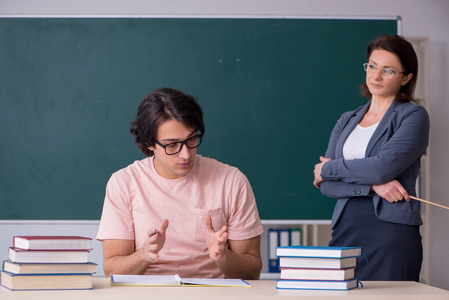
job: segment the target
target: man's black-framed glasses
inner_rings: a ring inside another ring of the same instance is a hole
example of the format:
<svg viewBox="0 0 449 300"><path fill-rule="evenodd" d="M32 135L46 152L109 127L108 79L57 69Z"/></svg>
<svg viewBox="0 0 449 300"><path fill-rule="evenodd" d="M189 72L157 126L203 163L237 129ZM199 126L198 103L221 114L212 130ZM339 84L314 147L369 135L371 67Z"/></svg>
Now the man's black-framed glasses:
<svg viewBox="0 0 449 300"><path fill-rule="evenodd" d="M201 145L202 138L202 134L198 134L194 136L187 139L183 141L169 143L164 145L157 141L156 140L156 144L157 144L163 148L164 148L166 154L169 155L174 155L180 152L184 144L187 148L192 149L196 148Z"/></svg>

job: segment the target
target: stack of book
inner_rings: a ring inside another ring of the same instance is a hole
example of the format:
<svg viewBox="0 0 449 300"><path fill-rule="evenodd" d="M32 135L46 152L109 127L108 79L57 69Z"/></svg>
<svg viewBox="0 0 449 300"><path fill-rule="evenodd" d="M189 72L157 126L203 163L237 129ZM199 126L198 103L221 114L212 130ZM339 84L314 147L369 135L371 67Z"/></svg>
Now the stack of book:
<svg viewBox="0 0 449 300"><path fill-rule="evenodd" d="M90 250L92 250L92 238L73 236L15 236L13 239L13 247L9 247L8 260L4 260L1 275L1 285L11 290L39 290L62 289L92 289L92 274L95 273L96 264L88 261L88 257Z"/></svg>
<svg viewBox="0 0 449 300"><path fill-rule="evenodd" d="M279 257L280 278L277 282L277 289L309 289L332 290L349 290L358 287L358 282L356 278L356 273L357 257L362 256L362 248L356 247L325 247L303 246L276 247L276 256Z"/></svg>

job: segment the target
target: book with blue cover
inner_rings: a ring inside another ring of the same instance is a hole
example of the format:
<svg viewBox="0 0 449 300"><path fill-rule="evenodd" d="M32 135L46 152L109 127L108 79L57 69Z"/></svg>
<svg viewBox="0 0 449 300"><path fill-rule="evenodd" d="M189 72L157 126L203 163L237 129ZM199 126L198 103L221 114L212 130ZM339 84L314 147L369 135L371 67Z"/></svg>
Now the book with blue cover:
<svg viewBox="0 0 449 300"><path fill-rule="evenodd" d="M277 284L276 289L293 289L316 290L349 290L357 288L359 284L357 278L352 280L342 281L336 281L314 280L277 280Z"/></svg>
<svg viewBox="0 0 449 300"><path fill-rule="evenodd" d="M86 274L79 273L67 274L15 274L1 270L1 285L10 290L54 290L77 289L92 289L92 273Z"/></svg>
<svg viewBox="0 0 449 300"><path fill-rule="evenodd" d="M362 255L362 247L329 247L307 246L289 246L285 247L276 247L276 257L313 257L330 258L334 258L357 257Z"/></svg>
<svg viewBox="0 0 449 300"><path fill-rule="evenodd" d="M8 260L3 261L3 270L15 274L48 274L79 273L88 273L92 274L95 273L96 265L98 264L92 262L86 263L14 263Z"/></svg>

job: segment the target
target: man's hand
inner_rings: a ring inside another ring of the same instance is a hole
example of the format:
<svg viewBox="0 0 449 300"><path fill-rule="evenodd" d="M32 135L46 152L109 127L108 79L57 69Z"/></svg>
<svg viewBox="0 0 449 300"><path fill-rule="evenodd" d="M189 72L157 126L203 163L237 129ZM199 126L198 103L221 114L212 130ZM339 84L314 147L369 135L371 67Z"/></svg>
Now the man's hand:
<svg viewBox="0 0 449 300"><path fill-rule="evenodd" d="M228 247L227 242L228 233L227 235L227 226L223 226L219 231L215 232L210 215L205 215L206 235L206 242L209 252L209 256L213 261L217 261L221 259L225 250Z"/></svg>
<svg viewBox="0 0 449 300"><path fill-rule="evenodd" d="M148 237L144 247L144 251L145 259L151 263L157 261L159 257L158 252L163 248L165 241L166 237L165 233L167 228L168 228L169 222L166 218L162 223L160 229L153 228L148 231Z"/></svg>

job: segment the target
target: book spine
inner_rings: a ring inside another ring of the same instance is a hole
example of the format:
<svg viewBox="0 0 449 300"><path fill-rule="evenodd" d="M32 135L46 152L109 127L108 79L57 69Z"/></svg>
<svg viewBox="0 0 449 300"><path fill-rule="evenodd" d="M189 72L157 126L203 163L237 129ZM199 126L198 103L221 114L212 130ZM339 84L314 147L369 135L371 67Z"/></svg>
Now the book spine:
<svg viewBox="0 0 449 300"><path fill-rule="evenodd" d="M293 246L298 246L302 245L302 233L301 229L297 228L292 228L294 229L290 229L290 245Z"/></svg>
<svg viewBox="0 0 449 300"><path fill-rule="evenodd" d="M269 229L268 234L268 246L269 272L272 273L279 272L279 267L278 269L279 264L279 260L276 256L276 248L278 247L279 243L279 233L277 229Z"/></svg>

